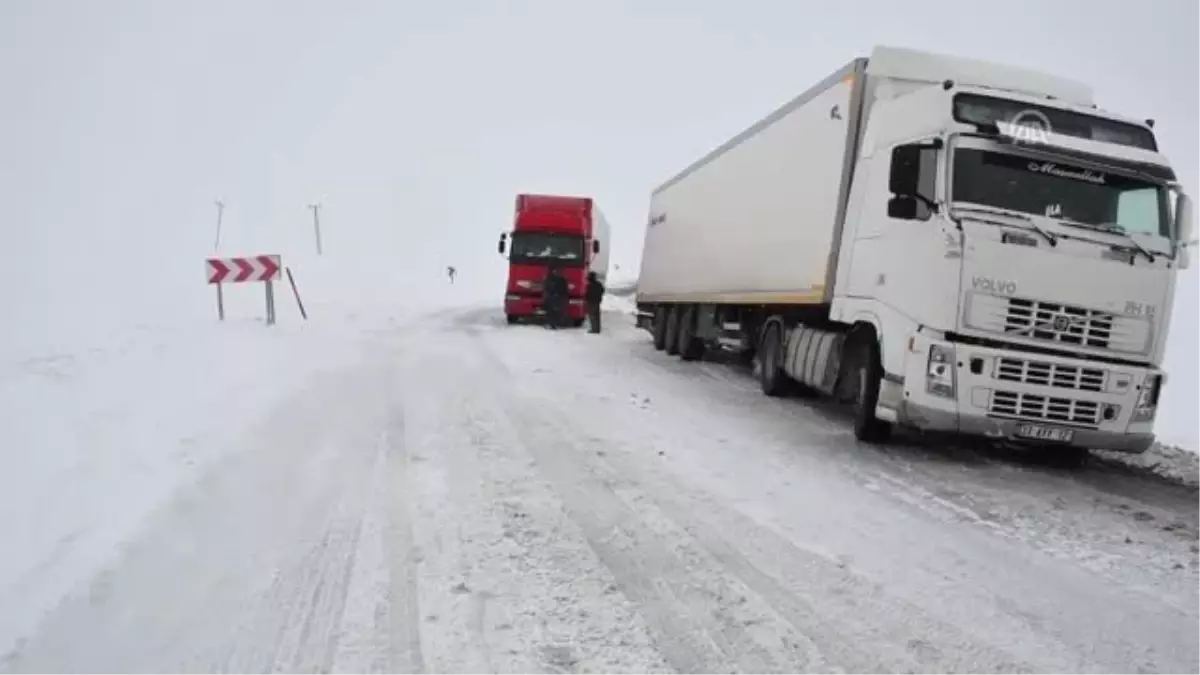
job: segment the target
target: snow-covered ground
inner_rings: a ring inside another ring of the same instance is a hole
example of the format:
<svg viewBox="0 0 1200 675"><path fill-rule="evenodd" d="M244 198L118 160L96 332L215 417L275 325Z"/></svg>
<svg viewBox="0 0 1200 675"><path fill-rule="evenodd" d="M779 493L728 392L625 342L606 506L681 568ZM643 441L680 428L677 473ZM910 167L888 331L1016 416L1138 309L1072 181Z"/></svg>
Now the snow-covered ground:
<svg viewBox="0 0 1200 675"><path fill-rule="evenodd" d="M362 340L436 307L454 307L462 296L477 301L478 295L432 284L416 284L401 275L356 274L355 266L315 258L285 259L292 267L310 318L304 322L287 282L276 285L277 325L264 326L264 293L262 285L228 286L225 290L227 321L217 321L215 291L202 285L199 263L186 281L206 292L191 304L177 303L172 313L129 321L127 314L42 316L11 326L0 343L0 482L0 536L6 545L0 560L0 655L36 626L42 614L111 561L154 511L189 488L215 465L238 453L238 439L290 396L327 372L336 372L361 359Z"/></svg>
<svg viewBox="0 0 1200 675"><path fill-rule="evenodd" d="M837 410L761 397L747 373L717 363L687 364L654 351L646 334L631 327L631 298L610 295L604 335L505 326L497 307L478 307L486 285L388 282L309 260L295 269L312 318L305 324L281 296L279 326L261 325L258 291L240 292L225 325L203 314L130 330L123 340L5 361L0 388L2 462L0 474L0 670L120 670L578 672L893 670L947 671L1196 671L1197 667L1197 489L1110 461L1072 472L985 450L901 443L881 450L857 445Z"/></svg>

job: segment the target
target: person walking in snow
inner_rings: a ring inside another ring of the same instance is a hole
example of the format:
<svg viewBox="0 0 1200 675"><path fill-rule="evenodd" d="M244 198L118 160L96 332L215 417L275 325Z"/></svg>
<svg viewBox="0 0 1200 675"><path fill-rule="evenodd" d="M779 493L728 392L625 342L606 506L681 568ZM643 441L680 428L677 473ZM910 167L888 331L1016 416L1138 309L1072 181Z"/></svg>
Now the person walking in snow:
<svg viewBox="0 0 1200 675"><path fill-rule="evenodd" d="M450 283L453 284L455 280L456 274L456 268L453 266L447 266L447 272L449 279Z"/></svg>
<svg viewBox="0 0 1200 675"><path fill-rule="evenodd" d="M561 325L567 302L569 289L568 284L557 265L551 265L548 270L543 282L543 307L545 314L547 327L552 330L556 330Z"/></svg>
<svg viewBox="0 0 1200 675"><path fill-rule="evenodd" d="M599 280L598 275L594 272L589 272L585 297L587 305L589 324L589 333L599 334L601 330L601 303L605 290L603 283Z"/></svg>

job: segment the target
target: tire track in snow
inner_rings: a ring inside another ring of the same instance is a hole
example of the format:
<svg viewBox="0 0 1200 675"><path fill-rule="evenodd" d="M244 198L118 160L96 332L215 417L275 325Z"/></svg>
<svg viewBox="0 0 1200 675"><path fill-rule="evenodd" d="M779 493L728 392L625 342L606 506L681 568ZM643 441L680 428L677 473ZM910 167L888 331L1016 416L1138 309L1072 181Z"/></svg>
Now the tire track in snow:
<svg viewBox="0 0 1200 675"><path fill-rule="evenodd" d="M524 409L510 409L507 414L513 419L523 444L535 457L542 472L554 483L571 516L586 536L591 547L618 580L620 590L638 604L660 636L659 647L679 672L768 672L809 669L809 661L799 654L784 657L767 649L748 635L746 625L730 618L722 605L730 597L737 598L740 594L716 574L699 575L700 570L682 561L644 521L644 516L638 513L614 491L610 484L591 473L581 459L583 453L571 442L572 431L527 414Z"/></svg>
<svg viewBox="0 0 1200 675"><path fill-rule="evenodd" d="M415 546L411 517L408 443L403 428L394 424L389 428L386 438L386 469L383 473L388 483L388 522L387 539L389 546L385 547L389 557L389 642L390 648L388 662L390 672L423 672L425 668L420 639L420 614L417 587L417 567L419 559ZM420 392L406 392L406 396L420 395Z"/></svg>
<svg viewBox="0 0 1200 675"><path fill-rule="evenodd" d="M577 480L605 486L582 491L578 500L591 504L604 499L595 493L608 488L670 553L692 561L691 570L714 568L734 577L791 627L778 641L800 664L740 664L732 668L755 672L797 670L869 672L902 671L920 672L969 670L980 668L995 672L1018 672L1032 669L1031 664L1018 664L1013 656L968 637L952 626L932 618L913 605L888 597L882 588L848 569L846 563L800 550L773 532L689 488L659 476L649 483L647 468L617 459L610 445L592 438L558 444L558 451L585 465L589 478ZM554 438L579 438L581 431L554 424L550 418L569 419L563 410L536 420L512 412L530 428L554 429ZM939 644L956 647L948 653L923 641L919 636L937 636ZM699 559L679 542L681 533L704 555ZM630 557L664 556L657 550L632 551ZM683 672L717 667L675 664ZM735 591L729 599L733 605L746 603ZM747 625L756 625L767 619L762 616L747 619ZM658 572L658 576L679 577L679 572ZM728 540L729 533L737 533L737 545ZM771 561L766 572L760 561ZM646 570L644 576L655 576L654 570Z"/></svg>
<svg viewBox="0 0 1200 675"><path fill-rule="evenodd" d="M439 332L436 342L412 355L407 377L425 383L422 397L407 402L406 413L414 463L413 481L420 484L414 496L421 518L417 534L422 551L419 580L422 597L423 633L427 667L435 671L542 672L661 672L667 669L663 657L654 649L648 628L627 600L614 590L613 580L572 521L565 516L562 503L513 434L496 399L506 392L497 382L495 369L474 353L460 331L451 336Z"/></svg>
<svg viewBox="0 0 1200 675"><path fill-rule="evenodd" d="M289 543L290 555L280 557L270 589L260 597L243 634L236 639L225 668L236 671L329 672L338 656L349 592L366 566L374 562L357 558L364 548L363 533L372 515L371 491L362 489L378 466L377 424L383 417L384 404L394 377L391 371L346 373L338 386L329 386L324 395L336 398L336 392L356 388L376 404L363 407L329 405L319 407L320 415L310 422L318 427L309 443L315 445L326 459L310 478L325 490L325 498L301 504L305 512L298 540ZM305 444L280 450L293 453L306 453ZM273 527L268 521L260 529Z"/></svg>
<svg viewBox="0 0 1200 675"><path fill-rule="evenodd" d="M767 672L824 669L822 658L809 641L788 627L761 600L746 593L748 589L719 566L708 565L687 542L689 536L668 522L666 529L652 525L618 493L619 479L597 475L587 456L590 452L578 444L579 432L559 421L570 418L553 406L551 415L533 413L546 405L540 396L526 394L488 344L468 329L497 372L498 399L517 439L535 459L540 472L553 483L572 520L581 528L590 545L618 581L619 589L638 605L656 633L659 648L679 672Z"/></svg>
<svg viewBox="0 0 1200 675"><path fill-rule="evenodd" d="M357 549L347 586L345 603L330 667L325 671L377 673L400 672L423 672L425 668L420 645L418 599L416 589L416 561L408 500L407 454L403 438L403 421L398 410L388 426L379 433L377 456L372 469L367 504L360 526Z"/></svg>

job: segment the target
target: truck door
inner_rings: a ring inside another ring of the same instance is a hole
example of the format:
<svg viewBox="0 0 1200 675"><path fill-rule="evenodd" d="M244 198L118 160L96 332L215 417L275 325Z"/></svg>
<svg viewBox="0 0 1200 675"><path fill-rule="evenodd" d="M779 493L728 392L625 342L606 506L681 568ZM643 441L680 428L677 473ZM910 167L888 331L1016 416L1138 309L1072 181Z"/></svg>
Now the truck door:
<svg viewBox="0 0 1200 675"><path fill-rule="evenodd" d="M945 153L932 140L920 140L896 145L888 150L881 148L873 154L866 171L852 257L849 283L851 295L879 300L890 309L919 324L947 327L954 327L958 296L960 257L958 232L946 218L941 203L942 188L938 179Z"/></svg>

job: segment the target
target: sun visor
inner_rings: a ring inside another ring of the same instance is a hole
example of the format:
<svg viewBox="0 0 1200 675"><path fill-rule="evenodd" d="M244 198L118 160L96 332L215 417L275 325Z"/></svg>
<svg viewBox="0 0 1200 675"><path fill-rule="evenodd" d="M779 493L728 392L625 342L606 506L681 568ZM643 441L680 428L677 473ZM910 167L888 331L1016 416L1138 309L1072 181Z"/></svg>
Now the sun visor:
<svg viewBox="0 0 1200 675"><path fill-rule="evenodd" d="M995 134L1005 141L1032 150L1057 154L1103 165L1132 168L1164 181L1175 181L1175 175L1166 157L1160 153L1136 147L1095 141L1057 133L1039 127L1002 122L995 124Z"/></svg>

